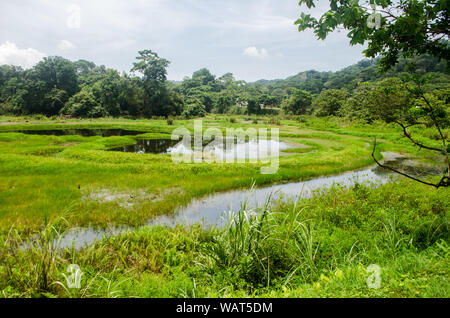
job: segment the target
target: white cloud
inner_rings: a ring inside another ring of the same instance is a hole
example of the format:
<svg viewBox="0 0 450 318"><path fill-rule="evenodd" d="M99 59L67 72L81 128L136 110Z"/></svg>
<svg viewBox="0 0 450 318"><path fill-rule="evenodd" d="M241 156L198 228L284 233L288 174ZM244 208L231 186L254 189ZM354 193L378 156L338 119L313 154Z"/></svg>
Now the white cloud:
<svg viewBox="0 0 450 318"><path fill-rule="evenodd" d="M234 73L235 78L253 81L262 78L281 78L312 68L322 71L336 70L349 65L362 58L361 51L365 48L358 46L350 46L344 32L332 34L324 41L317 40L312 31L300 32L294 22L303 11L310 12L315 16L321 16L329 7L328 1L316 1L317 7L309 11L305 5L299 6L297 1L263 0L236 0L218 1L196 0L137 0L133 1L113 0L88 0L64 1L38 0L23 1L0 1L0 45L11 38L22 49L28 47L37 48L49 55L60 55L67 58L89 60L121 71L130 69L139 50L151 49L171 61L168 78L178 81L204 66L218 76L228 72ZM74 12L68 12L70 2L79 5L80 16L68 23ZM57 47L63 39L69 40L77 47L63 50ZM74 28L78 19L81 23L79 28ZM268 60L272 63L261 63Z"/></svg>
<svg viewBox="0 0 450 318"><path fill-rule="evenodd" d="M269 56L268 51L264 48L263 48L259 50L256 47L252 46L254 47L249 47L244 50L243 54L250 57L261 58L266 58Z"/></svg>
<svg viewBox="0 0 450 318"><path fill-rule="evenodd" d="M76 48L76 46L74 44L67 40L62 40L58 45L58 49L63 50L68 50Z"/></svg>
<svg viewBox="0 0 450 318"><path fill-rule="evenodd" d="M19 49L16 44L8 41L0 45L0 65L4 64L20 66L24 68L30 68L33 66L47 55L35 49L30 48L24 49Z"/></svg>

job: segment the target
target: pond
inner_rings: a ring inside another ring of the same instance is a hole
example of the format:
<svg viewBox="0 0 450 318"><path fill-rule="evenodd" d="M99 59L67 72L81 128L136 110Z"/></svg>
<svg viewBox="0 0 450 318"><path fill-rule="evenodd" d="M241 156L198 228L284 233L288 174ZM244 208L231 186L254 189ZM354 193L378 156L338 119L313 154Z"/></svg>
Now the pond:
<svg viewBox="0 0 450 318"><path fill-rule="evenodd" d="M199 199L193 199L187 206L178 208L174 214L156 217L148 221L147 226L163 225L172 227L178 224L186 226L200 223L206 228L213 226L223 227L231 211L238 212L242 202L247 201L247 209L255 209L264 205L270 195L274 201L281 197L294 199L299 198L309 198L316 190L329 188L334 184L350 187L358 183L370 183L374 186L390 182L394 176L390 171L376 166L356 171L352 171L332 176L320 177L305 181L274 185L253 189L237 190L220 193L215 193ZM75 248L82 248L103 238L134 229L127 227L113 227L106 230L99 230L91 228L75 229L70 230L62 239L60 247L68 247L74 244ZM404 170L413 171L414 175L418 176L428 173L438 176L443 170L436 168L422 170L416 163L404 157L386 153L384 163L390 166L400 167Z"/></svg>
<svg viewBox="0 0 450 318"><path fill-rule="evenodd" d="M292 146L284 142L280 142L275 140L266 140L262 139L254 140L241 140L237 139L233 140L225 139L221 142L213 142L205 147L204 152L214 157L225 161L241 159L247 160L252 159L259 159L277 155L271 152L275 150L281 151L287 149L293 148Z"/></svg>
<svg viewBox="0 0 450 318"><path fill-rule="evenodd" d="M176 140L166 139L141 139L137 140L135 144L120 147L109 149L111 151L116 151L134 153L159 154L167 154L169 149L170 149L180 142Z"/></svg>
<svg viewBox="0 0 450 318"><path fill-rule="evenodd" d="M203 140L202 145L203 157L213 157L224 160L245 159L244 160L265 158L271 155L271 149L278 149L281 151L293 147L287 143L269 140L236 140L223 140L223 142L219 142L212 140ZM167 139L139 139L135 144L109 149L111 151L116 151L136 153L167 154L194 154L194 140L187 144L182 141Z"/></svg>

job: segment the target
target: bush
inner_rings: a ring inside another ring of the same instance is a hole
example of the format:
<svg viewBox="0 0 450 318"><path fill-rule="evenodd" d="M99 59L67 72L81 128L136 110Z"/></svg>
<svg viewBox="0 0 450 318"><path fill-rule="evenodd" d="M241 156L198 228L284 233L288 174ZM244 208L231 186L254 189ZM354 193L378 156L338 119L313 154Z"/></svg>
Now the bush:
<svg viewBox="0 0 450 318"><path fill-rule="evenodd" d="M336 115L348 97L348 93L344 90L330 89L322 92L314 101L312 106L318 116L322 117Z"/></svg>
<svg viewBox="0 0 450 318"><path fill-rule="evenodd" d="M232 106L232 108L231 106L227 112L228 114L239 115L243 115L245 112L245 108L243 107L236 106Z"/></svg>
<svg viewBox="0 0 450 318"><path fill-rule="evenodd" d="M20 104L17 104L13 99L12 101L8 100L0 104L0 114L3 115L18 115L22 112Z"/></svg>
<svg viewBox="0 0 450 318"><path fill-rule="evenodd" d="M61 114L68 115L75 117L93 118L97 118L107 116L108 114L105 109L100 106L96 101L93 94L90 90L81 90L80 92L71 97L60 112Z"/></svg>
<svg viewBox="0 0 450 318"><path fill-rule="evenodd" d="M191 104L187 106L183 113L183 117L187 118L200 117L204 117L206 114L206 110L204 105L196 103L197 104Z"/></svg>
<svg viewBox="0 0 450 318"><path fill-rule="evenodd" d="M304 90L294 89L293 95L289 98L283 101L282 106L283 112L298 115L307 113L307 108L311 106L312 98L312 94Z"/></svg>
<svg viewBox="0 0 450 318"><path fill-rule="evenodd" d="M36 114L32 116L33 120L45 120L49 119L44 115L40 114Z"/></svg>

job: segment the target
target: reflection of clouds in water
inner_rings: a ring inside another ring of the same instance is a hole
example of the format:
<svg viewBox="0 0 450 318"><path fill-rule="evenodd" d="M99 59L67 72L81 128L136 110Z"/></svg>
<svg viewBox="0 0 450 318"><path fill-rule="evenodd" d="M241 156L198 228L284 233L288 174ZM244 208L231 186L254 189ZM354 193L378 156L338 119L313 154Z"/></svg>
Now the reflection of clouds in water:
<svg viewBox="0 0 450 318"><path fill-rule="evenodd" d="M369 168L359 171L353 171L334 176L322 177L317 178L306 181L283 184L279 184L261 188L256 188L252 190L236 190L220 193L211 194L205 197L198 199L193 199L187 206L177 208L175 214L158 216L150 220L147 225L150 226L159 225L172 227L178 224L188 226L194 224L201 224L205 229L214 226L222 227L228 218L230 211L237 212L240 207L242 202L247 201L247 208L249 213L262 207L270 196L272 196L273 201L283 197L292 199L301 198L308 198L316 191L326 189L335 184L351 187L356 183L370 183L374 186L391 181L391 173L381 174L375 168ZM113 227L107 230L96 230L91 228L72 230L63 237L61 244L62 247L69 247L73 243L76 248L80 248L99 240L104 237L109 237L133 229L126 227Z"/></svg>
<svg viewBox="0 0 450 318"><path fill-rule="evenodd" d="M193 151L190 146L188 147L182 142L179 143L173 147L169 148L167 151L168 154L176 153L177 154L192 154L193 152Z"/></svg>
<svg viewBox="0 0 450 318"><path fill-rule="evenodd" d="M230 211L238 212L242 202L247 201L247 208L250 213L262 207L270 196L275 200L282 198L289 198L293 199L310 197L317 191L325 191L335 184L347 187L351 187L358 183L366 184L373 187L390 182L397 176L389 171L385 171L376 166L357 171L350 171L338 175L314 178L306 181L272 185L251 190L234 190L226 192L211 194L202 198L194 199L186 206L177 208L175 214L158 216L148 221L148 226L159 225L167 226L201 224L206 228L213 226L222 227L226 221ZM62 238L61 246L67 247L74 243L77 249L103 238L134 229L126 227L114 227L106 231L89 228L76 230L72 230ZM382 153L385 158L384 163L393 166L407 162L404 157L394 156L389 153Z"/></svg>
<svg viewBox="0 0 450 318"><path fill-rule="evenodd" d="M247 142L241 141L236 142L228 140L211 142L210 144L203 148L203 155L211 155L216 158L225 160L236 159L259 159L278 155L279 151L291 148L287 143L271 140L261 140L251 140ZM170 154L174 153L179 154L193 154L194 152L191 147L187 147L183 141L166 151Z"/></svg>

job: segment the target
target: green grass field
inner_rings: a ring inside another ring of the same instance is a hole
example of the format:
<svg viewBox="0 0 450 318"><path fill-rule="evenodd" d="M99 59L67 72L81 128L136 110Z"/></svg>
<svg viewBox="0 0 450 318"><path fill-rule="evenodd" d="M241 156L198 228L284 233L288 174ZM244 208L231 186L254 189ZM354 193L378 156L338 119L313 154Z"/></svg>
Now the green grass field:
<svg viewBox="0 0 450 318"><path fill-rule="evenodd" d="M272 125L270 118L261 117L257 125L237 115L233 121L228 117L212 115L203 119L203 128L259 128L276 127L280 129L280 140L297 145L280 157L280 170L274 175L260 175L261 164L174 164L170 156L105 151L110 148L134 143L135 138L170 138L171 131L179 126L193 129L193 120L175 120L172 126L164 120L101 119L97 120L50 120L38 118L0 117L0 233L1 237L0 288L4 297L115 297L230 297L449 297L448 189L437 190L409 181L401 181L373 189L360 184L350 189L337 188L300 202L278 201L257 217L250 217L248 209L243 208L238 219L224 229L203 230L199 227L170 229L162 227L144 228L105 240L80 251L35 248L25 251L15 248L31 237L38 237L41 243L48 243L62 231L77 226L142 225L154 216L173 212L174 208L210 193L265 184L304 180L373 165L371 155L374 136L378 139L377 157L381 157L380 151L393 151L429 163L436 163L436 159L412 146L394 125L366 125L317 120L280 120ZM69 128L122 128L141 131L146 135L138 137L98 137L30 135L8 132L25 129L54 129ZM68 264L78 264L84 273L80 290L67 289L64 277ZM367 268L371 263L381 267L381 289L367 289ZM429 144L437 143L430 131L423 130L414 132ZM113 199L101 200L98 193L105 193ZM124 205L126 195L131 195L133 200Z"/></svg>

